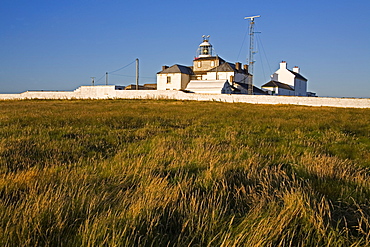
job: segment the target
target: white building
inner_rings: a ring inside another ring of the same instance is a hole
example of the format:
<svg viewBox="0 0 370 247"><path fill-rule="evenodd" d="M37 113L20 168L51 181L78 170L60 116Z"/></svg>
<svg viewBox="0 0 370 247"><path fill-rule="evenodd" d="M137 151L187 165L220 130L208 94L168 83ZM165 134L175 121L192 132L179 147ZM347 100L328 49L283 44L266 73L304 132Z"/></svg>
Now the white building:
<svg viewBox="0 0 370 247"><path fill-rule="evenodd" d="M277 95L305 96L309 95L308 94L307 89L307 79L300 74L300 68L296 66L291 70L287 69L287 64L284 60L280 64L280 68L271 76L271 80L262 86L262 89L266 91L270 94Z"/></svg>
<svg viewBox="0 0 370 247"><path fill-rule="evenodd" d="M157 90L182 90L190 92L199 93L234 94L233 93L247 94L248 90L248 77L251 76L248 72L248 66L237 62L235 64L227 62L218 56L213 55L213 48L209 41L209 36L203 36L203 41L199 46L197 53L197 57L193 60L193 66L174 65L170 67L166 66L163 66L161 71L157 73ZM265 92L255 87L254 88L254 94L266 94Z"/></svg>
<svg viewBox="0 0 370 247"><path fill-rule="evenodd" d="M191 68L181 65L174 64L176 65L174 65L170 67L166 66L162 66L162 71L157 73L157 90L184 90L189 82L192 75L194 74Z"/></svg>

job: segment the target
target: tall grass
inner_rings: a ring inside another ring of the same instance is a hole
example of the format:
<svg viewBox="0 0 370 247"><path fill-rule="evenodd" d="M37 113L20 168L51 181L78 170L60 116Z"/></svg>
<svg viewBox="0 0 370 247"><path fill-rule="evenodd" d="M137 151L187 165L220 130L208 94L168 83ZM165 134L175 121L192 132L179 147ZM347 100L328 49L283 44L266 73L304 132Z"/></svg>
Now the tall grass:
<svg viewBox="0 0 370 247"><path fill-rule="evenodd" d="M304 107L300 106L277 106L160 100L54 101L30 100L26 101L0 101L0 245L5 246L262 246L370 246L370 110Z"/></svg>

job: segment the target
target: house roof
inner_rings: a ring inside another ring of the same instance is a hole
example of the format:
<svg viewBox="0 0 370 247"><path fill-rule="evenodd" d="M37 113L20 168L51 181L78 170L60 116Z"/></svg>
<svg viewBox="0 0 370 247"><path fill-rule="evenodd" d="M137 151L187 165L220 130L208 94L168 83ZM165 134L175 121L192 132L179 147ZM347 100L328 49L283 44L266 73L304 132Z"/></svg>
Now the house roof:
<svg viewBox="0 0 370 247"><path fill-rule="evenodd" d="M288 71L289 71L297 77L298 79L308 81L307 79L300 74L291 70L288 69Z"/></svg>
<svg viewBox="0 0 370 247"><path fill-rule="evenodd" d="M272 80L268 82L261 87L275 87L284 89L294 91L294 90L290 85L276 81Z"/></svg>
<svg viewBox="0 0 370 247"><path fill-rule="evenodd" d="M209 70L207 71L210 72L235 72L235 65L227 62L225 63L224 63L216 67Z"/></svg>
<svg viewBox="0 0 370 247"><path fill-rule="evenodd" d="M172 66L163 70L163 71L158 72L157 74L161 74L174 73L179 73L191 75L194 74L191 68L190 68L186 66L176 64Z"/></svg>
<svg viewBox="0 0 370 247"><path fill-rule="evenodd" d="M259 93L260 94L264 94L268 95L269 94L265 91L261 90L261 89L254 86L253 87L253 93L255 94Z"/></svg>
<svg viewBox="0 0 370 247"><path fill-rule="evenodd" d="M215 71L220 72L241 72L245 71L243 69L239 70L239 71L235 69L235 64L231 63L224 63L214 68L207 71L208 72L217 72Z"/></svg>
<svg viewBox="0 0 370 247"><path fill-rule="evenodd" d="M157 83L149 83L142 85L147 88L150 88L157 89Z"/></svg>
<svg viewBox="0 0 370 247"><path fill-rule="evenodd" d="M226 62L216 67L211 69L206 72L235 72L248 74L248 71L244 69L240 68L240 70L238 70L236 69L236 65L232 63Z"/></svg>
<svg viewBox="0 0 370 247"><path fill-rule="evenodd" d="M253 85L253 94L268 94L268 93L260 89ZM237 82L233 82L239 85L247 90L248 90L249 86L249 84L241 83Z"/></svg>
<svg viewBox="0 0 370 247"><path fill-rule="evenodd" d="M225 84L230 85L227 80L191 80L188 84L186 88L186 90L191 92L198 93L207 93L220 94L225 85Z"/></svg>

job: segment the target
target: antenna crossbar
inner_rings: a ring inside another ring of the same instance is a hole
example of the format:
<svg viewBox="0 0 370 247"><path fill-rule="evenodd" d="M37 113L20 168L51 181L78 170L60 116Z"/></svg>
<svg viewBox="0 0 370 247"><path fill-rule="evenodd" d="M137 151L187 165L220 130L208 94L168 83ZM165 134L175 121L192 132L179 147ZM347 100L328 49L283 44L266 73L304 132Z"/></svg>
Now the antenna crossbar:
<svg viewBox="0 0 370 247"><path fill-rule="evenodd" d="M244 19L251 19L251 21L254 21L254 18L257 18L262 16L258 15L256 16L245 17Z"/></svg>

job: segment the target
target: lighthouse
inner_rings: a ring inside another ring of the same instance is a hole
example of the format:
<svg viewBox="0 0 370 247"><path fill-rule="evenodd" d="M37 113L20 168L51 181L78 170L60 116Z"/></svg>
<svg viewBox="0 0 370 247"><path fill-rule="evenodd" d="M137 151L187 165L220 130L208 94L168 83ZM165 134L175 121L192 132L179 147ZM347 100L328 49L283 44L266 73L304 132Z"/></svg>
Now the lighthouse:
<svg viewBox="0 0 370 247"><path fill-rule="evenodd" d="M207 36L203 35L202 38L203 38L203 42L200 44L198 49L197 56L200 58L208 57L212 57L213 48L209 41L210 36L208 34Z"/></svg>
<svg viewBox="0 0 370 247"><path fill-rule="evenodd" d="M246 83L248 80L249 74L247 65L242 66L242 64L238 62L236 64L227 62L215 53L213 47L209 41L210 36L202 35L203 40L198 46L197 52L193 60L193 66L187 66L176 64L170 67L166 66L162 66L162 71L157 73L157 90L184 90L188 92L199 93L234 94L232 93L242 94L246 94L248 86Z"/></svg>
<svg viewBox="0 0 370 247"><path fill-rule="evenodd" d="M210 35L204 35L202 36L203 40L202 42L199 46L197 50L197 54L193 61L193 71L197 74L196 72L205 72L209 70L217 67L226 62L221 58L217 56L213 55L214 51L213 47L209 42ZM196 79L200 80L202 79L202 75L196 75Z"/></svg>

